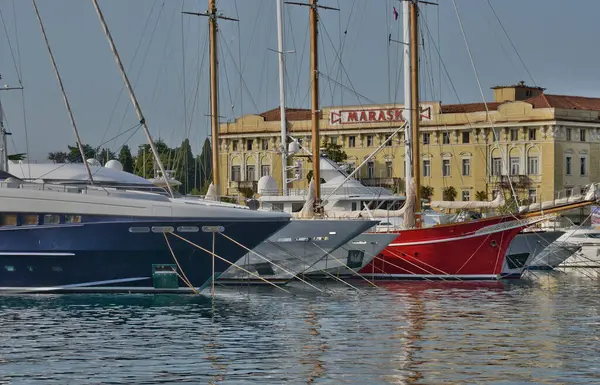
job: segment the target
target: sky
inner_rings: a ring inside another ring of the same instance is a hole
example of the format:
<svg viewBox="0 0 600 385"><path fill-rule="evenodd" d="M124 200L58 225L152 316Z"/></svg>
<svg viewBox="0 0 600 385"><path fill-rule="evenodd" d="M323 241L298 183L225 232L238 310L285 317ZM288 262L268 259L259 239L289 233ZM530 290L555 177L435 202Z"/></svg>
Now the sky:
<svg viewBox="0 0 600 385"><path fill-rule="evenodd" d="M524 82L547 88L546 93L600 97L600 78L597 73L600 54L598 48L600 1L594 0L484 0L439 0L440 6L422 5L421 99L450 103L483 101L477 78L484 96L489 102L493 96L490 87ZM182 15L180 11L203 12L207 9L207 0L99 0L100 4L153 136L175 147L188 137L194 152L198 152L209 132L208 22L205 17ZM135 150L145 139L142 131L135 128L138 122L91 1L75 0L36 0L83 142L117 151L126 143ZM340 8L320 11L319 44L322 106L403 102L401 45L388 40L401 40L402 15L394 21L393 6L401 12L401 2L397 0L320 0L320 4ZM24 91L0 91L6 126L13 135L9 139L9 153L27 152L31 160L44 161L50 151L64 151L75 139L31 2L24 0L0 0L0 85L17 86L22 80ZM244 114L259 113L278 107L277 37L275 0L218 0L217 7L224 16L238 18L239 22L222 20L219 25L220 99L220 120L230 121ZM287 107L306 108L310 107L310 83L308 77L308 8L285 4L286 102ZM477 73L472 68L459 20L462 24Z"/></svg>

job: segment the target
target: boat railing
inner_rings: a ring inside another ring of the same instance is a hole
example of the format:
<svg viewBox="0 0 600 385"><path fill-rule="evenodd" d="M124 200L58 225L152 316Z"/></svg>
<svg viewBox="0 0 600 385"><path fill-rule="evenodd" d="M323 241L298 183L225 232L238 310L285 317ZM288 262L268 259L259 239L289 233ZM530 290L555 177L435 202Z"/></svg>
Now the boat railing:
<svg viewBox="0 0 600 385"><path fill-rule="evenodd" d="M164 189L150 186L118 185L120 186L98 185L73 184L51 183L41 183L22 181L5 181L0 181L0 188L13 188L27 190L49 191L79 194L85 194L104 195L108 196L112 195L116 192L130 192L149 193L163 195L165 194Z"/></svg>
<svg viewBox="0 0 600 385"><path fill-rule="evenodd" d="M348 198L362 195L375 196L386 196L393 195L391 191L387 189L379 187L357 186L353 186L351 187L344 187L337 189L334 187L321 187L321 195L324 197L335 191L335 197ZM308 193L308 189L288 189L288 196L299 197L305 197ZM283 196L282 190L276 189L264 190L261 195L264 197L267 196Z"/></svg>

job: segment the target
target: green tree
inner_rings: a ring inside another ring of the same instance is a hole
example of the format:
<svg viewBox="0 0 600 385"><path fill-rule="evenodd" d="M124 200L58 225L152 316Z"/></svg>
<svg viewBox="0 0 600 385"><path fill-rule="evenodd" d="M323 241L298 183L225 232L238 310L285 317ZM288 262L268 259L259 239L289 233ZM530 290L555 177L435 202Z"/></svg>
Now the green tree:
<svg viewBox="0 0 600 385"><path fill-rule="evenodd" d="M478 201L486 201L488 198L488 196L486 192L484 191L477 191L475 195L475 199Z"/></svg>
<svg viewBox="0 0 600 385"><path fill-rule="evenodd" d="M68 155L67 153L62 151L57 151L59 152L50 152L48 155L48 160L54 161L52 162L54 163L66 163L68 159Z"/></svg>
<svg viewBox="0 0 600 385"><path fill-rule="evenodd" d="M97 152L95 157L101 164L105 164L107 162L112 159L116 159L116 154L109 149L108 148L104 148Z"/></svg>
<svg viewBox="0 0 600 385"><path fill-rule="evenodd" d="M12 154L7 156L8 160L15 161L22 161L26 159L27 154L25 153L19 153L17 154Z"/></svg>
<svg viewBox="0 0 600 385"><path fill-rule="evenodd" d="M68 145L68 151L67 158L68 162L73 163L82 163L83 161L78 147L76 143L74 146ZM84 152L86 159L96 158L96 150L88 144L84 144L82 145Z"/></svg>
<svg viewBox="0 0 600 385"><path fill-rule="evenodd" d="M443 200L446 201L454 201L457 195L457 191L456 190L453 186L449 186L443 189Z"/></svg>
<svg viewBox="0 0 600 385"><path fill-rule="evenodd" d="M130 149L128 145L123 145L119 153L118 159L120 163L121 163L123 167L123 171L131 173L133 173L134 167L134 160L131 154L131 153Z"/></svg>
<svg viewBox="0 0 600 385"><path fill-rule="evenodd" d="M154 178L154 165L155 163L152 151L149 144L143 144L138 147L138 151L134 165L134 173L145 178ZM159 139L155 144L157 151L165 169L170 170L173 163L172 155L175 152L165 143Z"/></svg>
<svg viewBox="0 0 600 385"><path fill-rule="evenodd" d="M342 145L336 144L329 142L324 138L322 145L322 153L329 159L336 163L340 163L347 160L347 155L343 149ZM307 179L309 183L312 178L313 172L311 169L307 174Z"/></svg>
<svg viewBox="0 0 600 385"><path fill-rule="evenodd" d="M206 138L203 145L201 153L196 157L195 172L195 176L198 186L201 186L201 190L206 192L205 188L207 189L212 179L212 148L210 140Z"/></svg>
<svg viewBox="0 0 600 385"><path fill-rule="evenodd" d="M434 193L434 188L430 186L422 185L420 188L420 192L421 198L430 201Z"/></svg>

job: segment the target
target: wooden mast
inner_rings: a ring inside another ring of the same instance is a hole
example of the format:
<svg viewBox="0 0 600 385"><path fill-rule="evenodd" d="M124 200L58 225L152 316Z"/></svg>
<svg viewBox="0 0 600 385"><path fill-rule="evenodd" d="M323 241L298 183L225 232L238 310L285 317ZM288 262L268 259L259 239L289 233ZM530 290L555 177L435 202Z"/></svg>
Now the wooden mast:
<svg viewBox="0 0 600 385"><path fill-rule="evenodd" d="M421 212L420 169L420 156L419 135L420 115L419 92L419 62L418 11L417 0L409 1L410 48L411 84L411 113L412 117L411 121L412 125L412 172L414 187L414 195L416 207L415 214L415 225L419 228L421 227L420 212Z"/></svg>
<svg viewBox="0 0 600 385"><path fill-rule="evenodd" d="M312 155L315 202L315 211L320 211L321 196L320 192L320 146L319 117L320 113L319 108L319 91L318 56L318 13L317 4L318 0L310 0L310 16L309 20L310 26L310 68L312 97L311 108L312 132Z"/></svg>
<svg viewBox="0 0 600 385"><path fill-rule="evenodd" d="M218 136L219 132L218 97L218 63L217 40L217 15L216 0L208 0L209 28L210 81L211 124L212 166L212 182L218 195L220 195L219 182L220 173L219 164L219 149Z"/></svg>

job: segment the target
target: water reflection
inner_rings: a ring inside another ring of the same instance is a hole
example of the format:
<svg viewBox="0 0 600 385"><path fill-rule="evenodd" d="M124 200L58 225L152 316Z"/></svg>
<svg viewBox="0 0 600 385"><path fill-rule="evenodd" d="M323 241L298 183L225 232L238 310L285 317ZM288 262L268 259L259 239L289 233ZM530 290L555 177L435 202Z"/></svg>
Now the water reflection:
<svg viewBox="0 0 600 385"><path fill-rule="evenodd" d="M500 283L446 282L399 282L378 287L360 286L360 293L343 285L329 285L329 295L293 287L294 297L271 288L218 288L214 302L210 297L155 295L56 295L0 296L0 327L3 331L0 343L0 382L31 382L39 379L52 383L210 383L214 384L249 383L380 383L403 384L518 382L558 383L595 383L600 373L600 300L597 295L600 283L583 275L559 273L535 274L522 281Z"/></svg>

